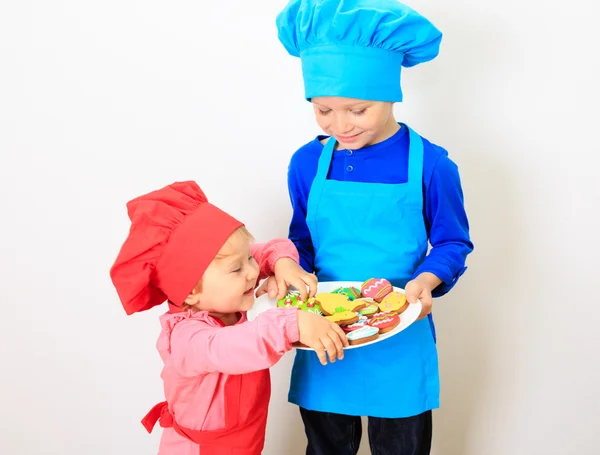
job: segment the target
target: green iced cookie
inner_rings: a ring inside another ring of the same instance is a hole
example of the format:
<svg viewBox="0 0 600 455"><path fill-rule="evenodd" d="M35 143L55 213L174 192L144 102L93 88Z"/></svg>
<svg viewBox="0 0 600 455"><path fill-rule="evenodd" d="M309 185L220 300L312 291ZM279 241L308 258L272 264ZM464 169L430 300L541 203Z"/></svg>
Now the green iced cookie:
<svg viewBox="0 0 600 455"><path fill-rule="evenodd" d="M291 307L293 306L305 311L311 312L319 315L323 315L319 303L314 298L310 298L305 302L300 299L300 293L295 290L290 290L284 298L280 299L277 303L278 307Z"/></svg>
<svg viewBox="0 0 600 455"><path fill-rule="evenodd" d="M332 291L332 293L336 294L340 294L345 296L349 299L347 300L353 301L356 299L361 297L361 292L357 288L351 287L347 287L343 288L341 287Z"/></svg>
<svg viewBox="0 0 600 455"><path fill-rule="evenodd" d="M299 300L300 293L298 291L292 290L288 290L287 294L281 299L279 299L277 303L278 307L283 307L298 306L299 303L303 303Z"/></svg>

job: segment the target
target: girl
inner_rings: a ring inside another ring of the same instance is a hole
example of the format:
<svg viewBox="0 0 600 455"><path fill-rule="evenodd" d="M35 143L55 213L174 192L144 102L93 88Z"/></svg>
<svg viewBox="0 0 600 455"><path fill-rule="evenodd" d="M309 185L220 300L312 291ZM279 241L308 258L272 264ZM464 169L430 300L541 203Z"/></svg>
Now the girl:
<svg viewBox="0 0 600 455"><path fill-rule="evenodd" d="M273 273L282 284L295 284L305 294L307 285L314 294L316 282L296 264L297 253L289 240L275 240L264 245L251 245L252 238L242 223L209 203L200 188L193 182L180 182L128 202L128 212L132 223L129 234L111 270L111 277L127 314L143 311L168 300L170 309L161 319L162 330L156 344L165 365L162 372L166 401L155 406L142 421L149 433L158 420L164 429L158 455L259 455L263 449L270 390L269 367L278 361L294 342L299 341L315 349L321 362L326 365L326 352L331 360L342 359L347 340L339 327L319 316L294 309L273 309L261 314L252 322L246 321L246 311L251 308L258 279Z"/></svg>
<svg viewBox="0 0 600 455"><path fill-rule="evenodd" d="M316 273L320 281L362 281L372 277L389 279L394 285L405 288L409 302L422 301L423 309L420 320L398 335L376 344L347 352L344 361L324 368L304 351L296 354L288 400L299 405L308 439L307 454L356 455L361 437L361 416L369 416L369 440L373 455L400 455L429 454L431 439L431 410L439 407L439 380L434 325L430 314L433 296L440 296L449 291L464 271L466 256L472 251L458 170L443 148L434 145L394 118L393 103L402 101L400 70L433 59L438 52L442 34L425 18L396 0L292 0L277 17L280 40L291 55L301 58L306 97L313 105L317 122L326 134L299 148L290 161L288 180L293 212L289 236L299 250L303 269ZM334 386L323 388L322 384L344 384L357 399L350 399Z"/></svg>

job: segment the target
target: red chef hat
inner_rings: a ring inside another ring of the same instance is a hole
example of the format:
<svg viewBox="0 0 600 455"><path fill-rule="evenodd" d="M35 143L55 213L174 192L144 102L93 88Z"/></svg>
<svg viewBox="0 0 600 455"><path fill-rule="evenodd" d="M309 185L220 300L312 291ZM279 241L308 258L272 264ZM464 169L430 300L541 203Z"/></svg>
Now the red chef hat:
<svg viewBox="0 0 600 455"><path fill-rule="evenodd" d="M131 221L130 231L110 271L112 281L127 314L147 310L168 300L172 310L178 310L200 279L210 263L228 238L242 223L208 202L204 193L194 181L178 182L134 199L127 203L128 214Z"/></svg>

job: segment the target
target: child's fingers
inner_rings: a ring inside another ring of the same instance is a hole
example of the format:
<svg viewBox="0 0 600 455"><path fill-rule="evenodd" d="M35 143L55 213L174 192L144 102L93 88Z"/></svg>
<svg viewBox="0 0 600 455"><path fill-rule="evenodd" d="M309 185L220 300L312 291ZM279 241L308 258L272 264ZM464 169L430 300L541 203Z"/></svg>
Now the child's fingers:
<svg viewBox="0 0 600 455"><path fill-rule="evenodd" d="M306 274L306 276L302 278L305 283L309 288L309 297L313 297L316 295L318 282L316 275L312 274Z"/></svg>
<svg viewBox="0 0 600 455"><path fill-rule="evenodd" d="M330 362L333 363L335 362L337 355L337 349L335 344L331 338L326 334L326 335L320 338L320 340L324 347L327 353Z"/></svg>
<svg viewBox="0 0 600 455"><path fill-rule="evenodd" d="M273 281L273 294L278 300L283 298L286 295L288 287L284 279L277 279Z"/></svg>
<svg viewBox="0 0 600 455"><path fill-rule="evenodd" d="M306 285L304 281L299 277L290 281L290 284L299 291L301 300L306 301L307 299L308 293L306 289Z"/></svg>
<svg viewBox="0 0 600 455"><path fill-rule="evenodd" d="M312 274L305 274L294 279L289 283L293 286L298 290L300 294L300 298L305 301L310 297L312 297L316 294L318 281L316 276Z"/></svg>
<svg viewBox="0 0 600 455"><path fill-rule="evenodd" d="M337 334L342 343L342 346L346 347L350 345L349 344L347 337L345 333L338 324L332 323L333 329Z"/></svg>
<svg viewBox="0 0 600 455"><path fill-rule="evenodd" d="M422 286L420 286L415 280L408 282L405 288L406 297L408 302L411 303L416 303L419 297L423 290Z"/></svg>
<svg viewBox="0 0 600 455"><path fill-rule="evenodd" d="M420 298L422 306L421 314L420 315L418 319L422 319L428 316L431 311L432 307L432 299L430 295L428 296L423 294Z"/></svg>
<svg viewBox="0 0 600 455"><path fill-rule="evenodd" d="M306 301L308 298L308 292L307 292L305 283L299 279L298 284L294 285L295 288L300 292L300 296L301 300Z"/></svg>
<svg viewBox="0 0 600 455"><path fill-rule="evenodd" d="M336 352L336 358L340 360L344 359L344 347L339 335L336 331L333 331L328 334L335 346ZM346 338L345 335L344 338Z"/></svg>
<svg viewBox="0 0 600 455"><path fill-rule="evenodd" d="M317 355L321 364L323 365L327 365L326 352L326 351L321 345L320 347L314 348Z"/></svg>

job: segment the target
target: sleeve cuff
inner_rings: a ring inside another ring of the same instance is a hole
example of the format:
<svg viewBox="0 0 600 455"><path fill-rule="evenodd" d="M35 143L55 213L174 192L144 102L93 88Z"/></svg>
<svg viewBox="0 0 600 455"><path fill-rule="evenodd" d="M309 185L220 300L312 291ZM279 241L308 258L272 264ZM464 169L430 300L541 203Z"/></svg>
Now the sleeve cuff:
<svg viewBox="0 0 600 455"><path fill-rule="evenodd" d="M443 282L432 291L432 297L436 298L444 295L450 291L454 287L458 280L468 268L466 266L462 267L453 277L448 270L441 267L434 267L430 264L425 267L419 267L412 278L416 278L419 274L426 272L432 273L440 279Z"/></svg>
<svg viewBox="0 0 600 455"><path fill-rule="evenodd" d="M285 311L285 317L286 329L289 343L293 343L298 342L300 338L299 334L298 319L298 311L301 311L296 308L286 308L282 311Z"/></svg>

